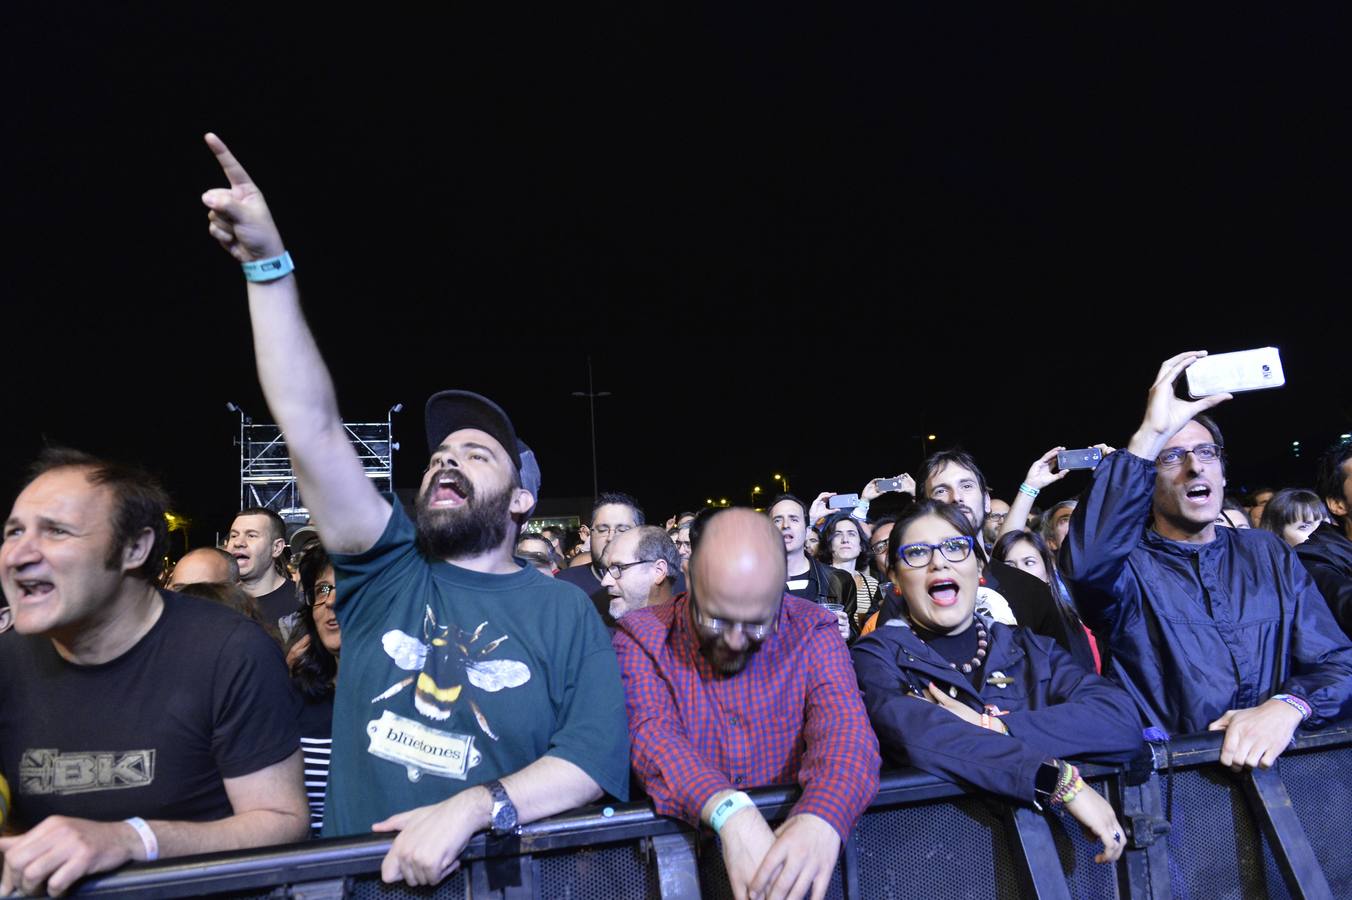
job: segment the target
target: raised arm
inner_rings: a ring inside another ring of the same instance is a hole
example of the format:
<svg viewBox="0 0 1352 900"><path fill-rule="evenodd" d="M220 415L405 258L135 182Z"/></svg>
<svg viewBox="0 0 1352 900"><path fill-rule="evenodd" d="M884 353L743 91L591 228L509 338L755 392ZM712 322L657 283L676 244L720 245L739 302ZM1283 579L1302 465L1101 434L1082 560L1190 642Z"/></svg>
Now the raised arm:
<svg viewBox="0 0 1352 900"><path fill-rule="evenodd" d="M1070 471L1052 472L1050 466L1051 462L1064 447L1059 446L1051 449L1031 465L1014 499L1010 505L1010 509L1000 530L999 535L1024 529L1037 493L1044 488L1067 476Z"/></svg>
<svg viewBox="0 0 1352 900"><path fill-rule="evenodd" d="M302 494L328 551L351 554L369 549L381 535L392 509L365 475L343 427L331 379L302 311L295 274L290 272L270 281L247 281L248 300L260 383L271 413L284 435ZM204 138L223 171L230 187L207 190L201 200L208 209L209 231L236 261L246 263L277 258L286 250L260 190L223 142L212 133Z"/></svg>
<svg viewBox="0 0 1352 900"><path fill-rule="evenodd" d="M1113 588L1148 521L1155 480L1155 460L1166 442L1195 416L1230 398L1229 394L1213 395L1194 402L1176 398L1173 385L1181 373L1196 360L1206 355L1205 351L1188 351L1163 362L1149 391L1145 416L1124 452L1113 452L1096 468L1070 519L1068 534L1059 552L1062 571L1073 592L1080 610L1092 627L1104 625L1100 613L1114 602Z"/></svg>

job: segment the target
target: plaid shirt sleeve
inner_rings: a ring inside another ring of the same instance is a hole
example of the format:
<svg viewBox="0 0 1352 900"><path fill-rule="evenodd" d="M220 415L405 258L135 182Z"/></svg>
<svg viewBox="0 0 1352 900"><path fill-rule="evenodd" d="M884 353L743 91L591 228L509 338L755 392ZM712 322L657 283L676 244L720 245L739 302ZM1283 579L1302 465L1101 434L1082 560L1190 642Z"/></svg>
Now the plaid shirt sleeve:
<svg viewBox="0 0 1352 900"><path fill-rule="evenodd" d="M877 794L881 761L877 739L868 720L849 653L834 620L817 624L807 635L801 658L819 661L807 690L804 735L806 747L798 776L803 792L792 814L811 813L828 822L845 842L855 823Z"/></svg>
<svg viewBox="0 0 1352 900"><path fill-rule="evenodd" d="M613 639L624 687L631 739L631 760L634 771L659 814L676 817L698 827L701 811L711 796L721 791L734 789L728 777L708 764L691 742L680 719L671 688L648 651L622 629L616 629Z"/></svg>

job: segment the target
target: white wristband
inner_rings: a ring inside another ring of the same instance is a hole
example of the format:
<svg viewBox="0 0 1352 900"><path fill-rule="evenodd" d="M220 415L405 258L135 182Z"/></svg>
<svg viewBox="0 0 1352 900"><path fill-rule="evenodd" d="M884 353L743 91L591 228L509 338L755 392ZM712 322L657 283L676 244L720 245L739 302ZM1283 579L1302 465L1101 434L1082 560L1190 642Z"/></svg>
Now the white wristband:
<svg viewBox="0 0 1352 900"><path fill-rule="evenodd" d="M710 826L716 834L720 832L723 825L730 816L743 808L756 805L746 793L739 791L733 793L728 796L716 806L710 817Z"/></svg>
<svg viewBox="0 0 1352 900"><path fill-rule="evenodd" d="M263 259L245 262L241 264L246 280L259 283L264 283L280 279L294 271L295 267L288 251L284 251L279 255Z"/></svg>
<svg viewBox="0 0 1352 900"><path fill-rule="evenodd" d="M126 824L130 825L138 834L143 844L146 854L146 861L156 861L159 854L158 840L154 832L145 820L139 817L132 817L124 820Z"/></svg>

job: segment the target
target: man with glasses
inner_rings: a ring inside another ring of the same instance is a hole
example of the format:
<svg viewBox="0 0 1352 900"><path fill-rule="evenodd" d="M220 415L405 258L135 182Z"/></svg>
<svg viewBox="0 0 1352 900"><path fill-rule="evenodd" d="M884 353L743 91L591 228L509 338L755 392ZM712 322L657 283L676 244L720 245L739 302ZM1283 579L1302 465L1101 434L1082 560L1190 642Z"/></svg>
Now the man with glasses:
<svg viewBox="0 0 1352 900"><path fill-rule="evenodd" d="M1190 402L1175 396L1175 382L1205 351L1190 351L1164 361L1150 390L1145 417L1126 448L1103 459L1073 514L1060 561L1083 614L1109 652L1115 674L1151 724L1172 733L1225 730L1220 761L1234 768L1269 766L1288 745L1298 724L1314 725L1340 717L1352 694L1352 649L1296 557L1277 536L1263 531L1216 528L1225 486L1223 440L1218 426L1202 413L1231 397L1221 393Z"/></svg>
<svg viewBox="0 0 1352 900"><path fill-rule="evenodd" d="M621 533L608 543L603 559L603 577L601 583L611 596L608 612L615 621L637 609L668 602L674 597L674 587L680 572L680 557L674 544L662 528L646 525Z"/></svg>
<svg viewBox="0 0 1352 900"><path fill-rule="evenodd" d="M784 592L786 569L781 533L763 516L747 508L716 512L700 525L689 567L689 590L671 603L636 611L622 618L613 638L625 686L634 773L660 813L710 827L721 838L722 854L734 895L823 896L842 844L876 792L880 762L877 741L868 723L845 643L839 639L835 617L815 603ZM773 831L744 790L793 780L802 785L802 794L785 822Z"/></svg>
<svg viewBox="0 0 1352 900"><path fill-rule="evenodd" d="M988 556L994 544L998 537L1010 511L1010 504L997 498L991 497L989 510L986 514L981 532L984 545Z"/></svg>
<svg viewBox="0 0 1352 900"><path fill-rule="evenodd" d="M596 500L591 511L590 542L591 564L571 566L560 571L557 576L559 580L575 585L588 595L606 625L613 628L615 623L609 612L611 594L601 583L604 572L602 562L608 544L618 536L645 523L644 514L636 499L622 492L604 492Z"/></svg>

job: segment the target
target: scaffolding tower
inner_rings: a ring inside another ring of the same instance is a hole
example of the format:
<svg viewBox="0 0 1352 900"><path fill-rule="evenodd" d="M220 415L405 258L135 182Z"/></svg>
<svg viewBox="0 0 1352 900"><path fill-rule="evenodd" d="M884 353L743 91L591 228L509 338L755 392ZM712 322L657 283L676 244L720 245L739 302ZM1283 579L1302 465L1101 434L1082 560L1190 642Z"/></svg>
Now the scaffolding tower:
<svg viewBox="0 0 1352 900"><path fill-rule="evenodd" d="M240 508L261 507L277 512L289 525L309 522L309 513L303 502L289 456L284 435L276 424L255 422L234 403L228 403L226 407L240 416L240 432L237 442L240 448ZM391 407L384 422L342 423L366 475L380 492L388 496L393 494L393 451L400 448L392 439L392 416L403 409L401 403Z"/></svg>

